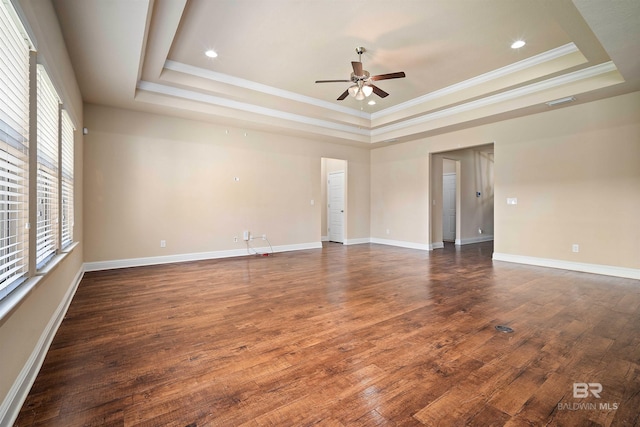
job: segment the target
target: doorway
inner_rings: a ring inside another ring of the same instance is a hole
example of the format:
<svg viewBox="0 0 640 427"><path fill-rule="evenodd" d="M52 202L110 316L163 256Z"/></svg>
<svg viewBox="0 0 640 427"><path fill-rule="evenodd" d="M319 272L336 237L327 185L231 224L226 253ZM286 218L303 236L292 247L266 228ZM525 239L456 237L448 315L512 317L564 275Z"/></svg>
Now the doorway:
<svg viewBox="0 0 640 427"><path fill-rule="evenodd" d="M442 222L443 226L443 242L455 242L456 238L457 209L456 206L457 177L456 168L456 161L447 159L443 159L443 208L442 210L443 218Z"/></svg>
<svg viewBox="0 0 640 427"><path fill-rule="evenodd" d="M339 243L344 244L346 239L347 231L347 161L341 159L321 158L322 188L322 195L325 208L322 211L322 241Z"/></svg>
<svg viewBox="0 0 640 427"><path fill-rule="evenodd" d="M430 216L430 249L444 248L444 242L454 242L456 246L484 242L493 240L494 185L493 180L494 144L489 144L430 154L431 203Z"/></svg>

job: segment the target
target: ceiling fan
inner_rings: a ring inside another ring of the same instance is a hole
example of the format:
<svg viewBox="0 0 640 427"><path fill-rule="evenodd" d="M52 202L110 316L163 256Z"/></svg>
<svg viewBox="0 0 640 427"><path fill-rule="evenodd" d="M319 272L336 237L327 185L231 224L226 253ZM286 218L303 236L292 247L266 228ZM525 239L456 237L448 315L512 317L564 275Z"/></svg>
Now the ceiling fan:
<svg viewBox="0 0 640 427"><path fill-rule="evenodd" d="M318 80L314 83L348 82L354 83L338 97L337 100L343 100L350 94L358 100L362 100L374 93L382 98L388 96L389 94L372 83L374 81L401 78L405 77L405 72L398 72L386 74L371 76L369 72L363 69L361 59L361 55L367 50L363 47L357 47L356 50L360 60L351 62L353 70L349 80Z"/></svg>

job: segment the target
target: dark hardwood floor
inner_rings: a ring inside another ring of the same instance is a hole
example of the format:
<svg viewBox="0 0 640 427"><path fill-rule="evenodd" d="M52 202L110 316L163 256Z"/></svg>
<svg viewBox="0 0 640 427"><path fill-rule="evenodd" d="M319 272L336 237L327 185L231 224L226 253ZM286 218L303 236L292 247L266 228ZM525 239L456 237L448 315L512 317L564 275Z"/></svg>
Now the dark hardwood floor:
<svg viewBox="0 0 640 427"><path fill-rule="evenodd" d="M640 281L491 261L492 244L487 243L427 252L371 244L348 246L328 243L323 250L281 253L268 257L250 257L86 273L15 425L22 426L238 426L302 426L437 425L518 426L629 426L640 425ZM514 328L512 334L496 331L497 324ZM592 383L578 388L574 398L574 383Z"/></svg>

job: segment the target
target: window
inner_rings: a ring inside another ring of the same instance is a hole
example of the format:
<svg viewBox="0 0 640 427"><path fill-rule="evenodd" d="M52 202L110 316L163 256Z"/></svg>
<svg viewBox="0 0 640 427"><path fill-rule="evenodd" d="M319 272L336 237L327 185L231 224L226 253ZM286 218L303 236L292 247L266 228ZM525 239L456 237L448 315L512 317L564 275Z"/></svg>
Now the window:
<svg viewBox="0 0 640 427"><path fill-rule="evenodd" d="M15 12L7 2L0 2L0 298L6 295L27 277L28 269L28 233L26 229L28 222L28 167L29 113L29 65L30 47L15 19Z"/></svg>
<svg viewBox="0 0 640 427"><path fill-rule="evenodd" d="M39 268L56 253L57 247L58 225L58 148L59 134L60 100L44 68L39 65L37 69L37 185L36 228L36 263Z"/></svg>
<svg viewBox="0 0 640 427"><path fill-rule="evenodd" d="M36 56L29 38L10 1L0 0L0 301L24 282L27 289L38 280L26 280L38 274L47 275L47 269L42 269L60 250L73 244L74 141L74 127L71 117L62 107L62 99L57 92L44 66L35 66ZM14 304L18 299L7 298Z"/></svg>
<svg viewBox="0 0 640 427"><path fill-rule="evenodd" d="M73 208L74 204L73 196L74 186L74 128L71 119L65 110L63 110L61 120L61 181L62 203L61 208L62 210L61 247L64 248L73 242L73 236L74 214Z"/></svg>

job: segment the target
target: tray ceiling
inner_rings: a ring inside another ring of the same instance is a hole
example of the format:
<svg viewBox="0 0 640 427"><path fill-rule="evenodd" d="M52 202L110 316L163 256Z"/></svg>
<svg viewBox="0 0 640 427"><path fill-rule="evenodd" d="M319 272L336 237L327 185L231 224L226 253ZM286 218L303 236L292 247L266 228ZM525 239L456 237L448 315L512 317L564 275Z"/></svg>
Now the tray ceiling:
<svg viewBox="0 0 640 427"><path fill-rule="evenodd" d="M85 102L186 117L246 128L252 128L373 147L392 142L409 140L464 127L562 107L567 104L550 107L545 102L571 96L576 104L640 89L638 57L640 34L640 1L557 0L550 2L499 0L476 2L465 0L351 0L337 1L279 0L137 0L53 0ZM375 82L390 95L384 99L373 95L361 102L349 96L343 101L335 100L350 83L314 84L315 80L348 79L358 46L366 47L361 62L372 75L404 71L407 78ZM520 50L509 47L516 38L527 42ZM219 55L210 59L203 52L213 48Z"/></svg>

